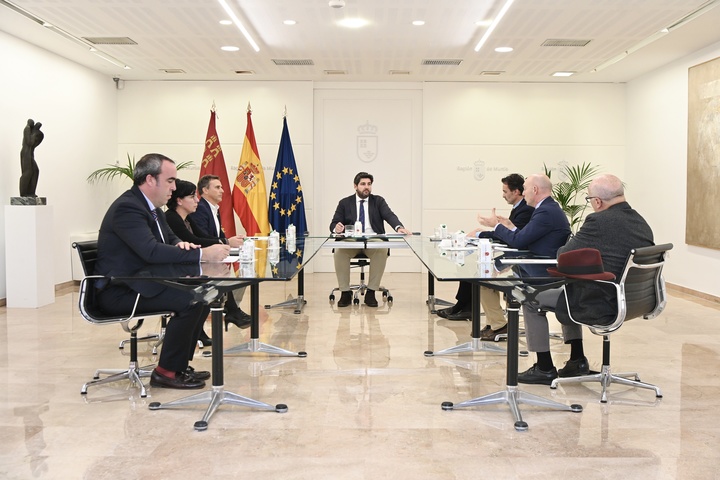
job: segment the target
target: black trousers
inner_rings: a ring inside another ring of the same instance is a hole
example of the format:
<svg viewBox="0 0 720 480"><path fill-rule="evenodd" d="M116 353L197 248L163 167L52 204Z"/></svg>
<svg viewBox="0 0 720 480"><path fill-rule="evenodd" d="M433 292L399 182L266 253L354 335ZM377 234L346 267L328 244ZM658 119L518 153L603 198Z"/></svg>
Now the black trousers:
<svg viewBox="0 0 720 480"><path fill-rule="evenodd" d="M203 303L195 303L192 294L170 287L163 287L151 297L141 296L137 308L136 313L164 311L172 311L176 314L168 323L158 364L162 368L172 371L183 372L188 366L188 362L193 356L199 332L210 311L210 307ZM106 313L112 315L127 315L132 311L138 292L124 285L112 285L98 293L98 300L100 308Z"/></svg>

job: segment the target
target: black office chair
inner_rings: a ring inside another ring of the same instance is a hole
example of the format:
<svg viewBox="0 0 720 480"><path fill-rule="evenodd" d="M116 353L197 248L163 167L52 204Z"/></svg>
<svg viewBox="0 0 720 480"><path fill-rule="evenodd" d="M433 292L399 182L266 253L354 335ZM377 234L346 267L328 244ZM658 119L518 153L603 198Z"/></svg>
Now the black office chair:
<svg viewBox="0 0 720 480"><path fill-rule="evenodd" d="M360 302L360 296L364 296L368 286L365 283L365 267L370 266L370 259L361 251L351 259L350 264L351 268L360 268L360 283L351 285L350 289L353 293L353 304L358 305ZM379 291L389 304L393 302L393 298L389 290L380 285ZM331 292L329 299L332 304L335 300L335 293L341 290L336 286Z"/></svg>
<svg viewBox="0 0 720 480"><path fill-rule="evenodd" d="M621 327L625 321L640 317L647 319L655 318L664 310L666 303L666 290L662 272L667 252L673 248L672 243L640 248L632 250L627 261L619 283L599 280L595 281L614 287L617 300L617 315L610 325L593 325L593 319L572 317L570 306L565 295L567 309L573 322L587 326L593 334L603 335L603 363L601 372L577 377L556 378L550 386L554 389L560 384L588 382L599 382L602 387L600 402L607 403L607 388L612 382L647 389L654 390L657 398L663 397L660 388L654 385L641 382L637 372L611 373L610 364L610 335ZM574 285L581 286L581 282Z"/></svg>
<svg viewBox="0 0 720 480"><path fill-rule="evenodd" d="M74 242L72 246L77 250L85 275L80 285L79 308L81 315L89 322L96 325L112 324L119 323L123 329L130 334L130 361L127 369L98 369L93 376L93 380L84 384L81 390L81 394L86 394L88 387L114 382L125 379L130 380L131 385L137 385L140 389L140 394L143 398L147 396L146 388L141 379L151 376L152 367L139 367L137 356L137 346L138 342L137 331L142 326L144 318L152 316L162 316L165 322L175 313L167 311L148 313L143 313L141 317L135 317L135 309L140 296L138 295L133 311L126 316L120 317L107 315L98 308L96 301L96 282L106 277L96 275L92 275L97 257L97 241ZM100 379L100 375L110 375L105 378Z"/></svg>

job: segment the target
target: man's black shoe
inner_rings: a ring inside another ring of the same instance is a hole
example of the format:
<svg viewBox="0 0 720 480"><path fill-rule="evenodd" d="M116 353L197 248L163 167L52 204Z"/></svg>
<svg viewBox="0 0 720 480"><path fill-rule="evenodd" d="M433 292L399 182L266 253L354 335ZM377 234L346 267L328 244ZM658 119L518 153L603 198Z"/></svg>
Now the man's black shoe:
<svg viewBox="0 0 720 480"><path fill-rule="evenodd" d="M337 303L338 308L339 307L345 307L350 306L352 302L353 296L351 291L343 291L342 293L341 291L341 296Z"/></svg>
<svg viewBox="0 0 720 480"><path fill-rule="evenodd" d="M198 380L205 380L210 379L211 375L209 371L196 371L192 366L188 366L184 373L189 376L194 378Z"/></svg>
<svg viewBox="0 0 720 480"><path fill-rule="evenodd" d="M554 366L550 371L543 371L538 368L536 363L534 365L524 372L518 373L518 382L526 384L539 384L550 385L554 379L558 377L558 372Z"/></svg>
<svg viewBox="0 0 720 480"><path fill-rule="evenodd" d="M451 314L453 309L453 307L447 307L447 308L436 310L436 314L441 317L443 318L447 318L447 315Z"/></svg>
<svg viewBox="0 0 720 480"><path fill-rule="evenodd" d="M448 314L445 318L449 320L456 321L466 320L470 320L472 314L471 310L460 310L459 312L453 313Z"/></svg>
<svg viewBox="0 0 720 480"><path fill-rule="evenodd" d="M565 367L558 370L558 375L561 377L575 377L589 374L589 364L587 358L584 356L580 358L575 360L569 360L565 363Z"/></svg>
<svg viewBox="0 0 720 480"><path fill-rule="evenodd" d="M190 376L183 372L176 374L175 378L166 377L155 370L154 369L151 376L150 385L153 387L180 389L197 389L205 387L205 382Z"/></svg>
<svg viewBox="0 0 720 480"><path fill-rule="evenodd" d="M375 297L375 291L370 289L367 289L365 295L364 304L370 307L378 307L378 303Z"/></svg>

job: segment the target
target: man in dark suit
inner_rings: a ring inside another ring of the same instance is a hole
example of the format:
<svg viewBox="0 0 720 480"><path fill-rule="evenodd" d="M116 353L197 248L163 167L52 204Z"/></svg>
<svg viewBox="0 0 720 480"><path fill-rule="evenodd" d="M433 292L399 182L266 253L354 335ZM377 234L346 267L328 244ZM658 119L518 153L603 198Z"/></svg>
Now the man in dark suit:
<svg viewBox="0 0 720 480"><path fill-rule="evenodd" d="M340 200L329 227L332 233L339 234L345 232L345 225L352 225L359 221L364 234L385 234L384 222L388 223L396 232L412 236L412 231L407 230L390 208L383 197L371 194L374 177L366 172L360 172L355 176L354 181L355 194ZM337 307L345 307L350 305L352 301L352 293L350 289L350 261L358 252L363 252L370 260L368 288L365 295L365 305L372 307L377 307L378 303L375 297L375 291L379 289L381 280L387 261L388 249L352 249L336 248L334 252L334 261L341 297L337 303Z"/></svg>
<svg viewBox="0 0 720 480"><path fill-rule="evenodd" d="M524 184L525 179L521 174L513 173L501 179L502 185L502 195L505 201L512 206L509 220L519 229L523 228L529 221L534 210L525 200L523 196ZM481 340L488 341L494 340L497 335L507 333L507 325L501 305L499 292L486 287L481 287L481 305L486 317L486 326L481 332ZM471 316L472 285L470 282L460 281L456 297L457 303L451 307L437 311L438 315L449 320L469 320ZM487 238L499 241L492 231L488 231L480 227L469 232L467 236L473 238Z"/></svg>
<svg viewBox="0 0 720 480"><path fill-rule="evenodd" d="M236 236L227 238L222 228L219 212L219 205L223 198L224 191L219 177L214 175L205 175L199 179L197 187L200 197L196 211L188 216L198 228L197 236L217 239L222 243L228 244L235 249L243 244L243 236ZM244 296L245 286L234 291L226 297L224 321L226 325L232 323L241 329L248 328L251 322L251 316L240 309L239 304Z"/></svg>
<svg viewBox="0 0 720 480"><path fill-rule="evenodd" d="M591 248L600 250L604 271L614 274L619 279L631 249L654 245L653 232L643 217L630 207L625 198L623 184L617 176L606 174L596 178L589 184L587 200L595 212L588 215L579 231L558 250L558 255L583 248ZM518 382L549 385L557 376L569 377L589 374L589 366L583 347L581 326L562 317L560 307L555 314L562 324L564 342L571 345L570 358L559 372L554 366L550 352L548 323L544 313L538 313L537 308L523 305L528 350L536 352L537 362L528 370L519 374ZM580 307L597 318L614 315L614 304L596 284L577 283L572 286L583 291L577 305L570 304L571 312ZM541 293L537 299L541 306L554 307L565 304L564 297L560 300L562 289L552 289Z"/></svg>
<svg viewBox="0 0 720 480"><path fill-rule="evenodd" d="M228 245L214 245L200 249L198 245L180 241L171 230L160 207L166 203L174 190L177 172L173 161L161 154L149 154L142 157L135 166L133 187L121 195L109 208L100 227L98 241L98 254L94 274L106 276L132 276L147 266L187 263L199 265L200 259L213 262L219 262L229 254ZM126 314L132 310L138 295L137 312L168 310L177 313L168 324L158 364L151 376L151 386L182 389L202 388L211 374L192 370L188 363L193 354L197 337L203 321L209 313L209 308L201 303L194 303L192 294L156 282L139 280L121 284L103 284L98 292L99 306L109 314Z"/></svg>

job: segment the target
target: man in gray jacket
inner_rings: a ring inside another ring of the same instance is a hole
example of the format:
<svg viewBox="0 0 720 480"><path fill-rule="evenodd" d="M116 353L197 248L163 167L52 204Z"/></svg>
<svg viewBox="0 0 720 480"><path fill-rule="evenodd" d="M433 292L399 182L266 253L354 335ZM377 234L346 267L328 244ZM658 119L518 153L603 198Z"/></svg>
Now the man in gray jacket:
<svg viewBox="0 0 720 480"><path fill-rule="evenodd" d="M558 255L566 252L583 248L592 248L600 251L604 270L612 273L619 279L631 249L654 245L653 232L642 216L630 207L626 201L622 182L614 175L606 174L598 177L590 183L586 200L592 206L594 212L588 215L579 231L567 241L565 245L558 250ZM554 378L586 375L589 371L589 365L583 349L581 326L571 322L563 323L561 318L564 341L571 346L570 358L559 372L554 366L550 352L548 323L544 313L540 313L533 306L523 305L528 350L536 352L537 362L528 370L519 374L517 382L550 385ZM613 308L611 303L603 300L602 292L588 298L589 303L594 298L601 300L583 307L590 307L594 318L600 317L610 314L607 310ZM558 288L542 292L537 298L541 306L555 307L562 291Z"/></svg>

